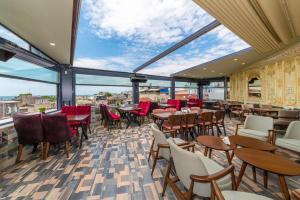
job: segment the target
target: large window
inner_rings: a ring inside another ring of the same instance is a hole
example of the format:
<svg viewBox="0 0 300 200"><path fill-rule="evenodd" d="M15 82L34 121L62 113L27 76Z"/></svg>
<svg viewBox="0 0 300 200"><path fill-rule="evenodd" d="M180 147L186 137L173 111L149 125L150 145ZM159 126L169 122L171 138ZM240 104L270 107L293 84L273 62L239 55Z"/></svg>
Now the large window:
<svg viewBox="0 0 300 200"><path fill-rule="evenodd" d="M224 100L224 82L210 82L210 84L209 85L204 87L203 90L203 96L204 100Z"/></svg>
<svg viewBox="0 0 300 200"><path fill-rule="evenodd" d="M166 102L170 97L170 89L171 83L170 81L158 80L149 80L145 83L140 83L139 92L140 101L141 100L149 100L155 102Z"/></svg>
<svg viewBox="0 0 300 200"><path fill-rule="evenodd" d="M102 76L90 75L76 74L76 104L79 105L87 104L96 106L101 103L107 104L109 105L114 104L119 105L121 104L132 103L132 84L128 78L120 77Z"/></svg>
<svg viewBox="0 0 300 200"><path fill-rule="evenodd" d="M197 83L189 82L175 82L175 99L184 100L191 98L197 98L198 96L198 92L197 94L198 88Z"/></svg>

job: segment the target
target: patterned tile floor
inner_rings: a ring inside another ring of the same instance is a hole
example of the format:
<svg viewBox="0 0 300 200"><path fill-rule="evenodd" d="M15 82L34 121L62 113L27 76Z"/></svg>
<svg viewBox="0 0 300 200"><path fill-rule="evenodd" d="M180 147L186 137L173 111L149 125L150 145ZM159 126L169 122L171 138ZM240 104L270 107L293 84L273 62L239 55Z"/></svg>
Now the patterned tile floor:
<svg viewBox="0 0 300 200"><path fill-rule="evenodd" d="M145 126L132 128L125 130L113 130L109 132L105 131L101 126L94 128L93 132L88 141L85 141L82 149L73 148L69 159L66 158L62 150L51 149L50 156L46 161L42 161L37 154L33 154L29 158L14 166L5 170L0 175L0 198L3 199L137 199L176 199L170 188L167 189L167 195L163 198L161 196L163 176L165 172L165 162L162 160L151 178L149 164L146 160L152 139L150 129L148 125L143 125ZM265 189L262 184L262 172L258 169L257 174L258 185L252 181L252 176L251 169L247 168L246 172L239 190L252 192L265 195L275 199L280 199L282 198L278 183L277 176L270 174L269 179L269 188ZM300 188L300 177L287 177L287 182L290 190L294 190ZM225 155L219 152L213 151L213 159L225 166L227 162ZM280 149L277 153L282 155L291 159L297 160L298 156ZM227 133L233 133L234 122L227 120ZM235 158L233 162L235 166L237 175L240 168L240 161ZM198 150L203 151L203 147L197 146Z"/></svg>

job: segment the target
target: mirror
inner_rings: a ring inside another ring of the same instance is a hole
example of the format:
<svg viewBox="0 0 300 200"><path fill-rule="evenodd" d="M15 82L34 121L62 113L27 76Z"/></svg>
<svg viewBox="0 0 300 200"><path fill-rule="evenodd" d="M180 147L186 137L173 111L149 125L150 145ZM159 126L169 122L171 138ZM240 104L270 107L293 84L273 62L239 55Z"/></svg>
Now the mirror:
<svg viewBox="0 0 300 200"><path fill-rule="evenodd" d="M254 78L250 78L250 80L248 82L248 96L251 97L261 98L261 80L257 77L252 77Z"/></svg>

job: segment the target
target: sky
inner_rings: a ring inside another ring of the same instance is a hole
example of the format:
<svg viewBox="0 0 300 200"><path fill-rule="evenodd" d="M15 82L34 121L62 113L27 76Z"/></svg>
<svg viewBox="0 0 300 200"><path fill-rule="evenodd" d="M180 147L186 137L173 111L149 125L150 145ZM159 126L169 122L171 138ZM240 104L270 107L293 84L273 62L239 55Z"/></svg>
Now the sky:
<svg viewBox="0 0 300 200"><path fill-rule="evenodd" d="M173 45L215 20L214 18L207 13L200 7L191 0L83 0L82 4L77 39L75 54L74 66L99 69L131 72L136 68ZM169 76L174 73L229 54L240 50L250 46L240 39L224 26L220 26L154 63L139 72L149 74L165 76ZM0 62L0 73L36 78L40 80L53 80L53 73L47 74L44 69L38 70L33 65L21 63L12 58L9 62L4 63ZM0 96L7 95L17 95L20 90L33 93L37 95L54 94L52 87L48 87L44 86L38 87L36 83L28 83L17 81L4 81L4 79L0 79ZM28 49L28 44L4 29L0 27L0 35L24 48ZM88 87L81 87L76 94L93 94L97 91L99 87L88 89ZM103 87L103 89L117 91L118 88ZM126 87L118 90L127 90Z"/></svg>
<svg viewBox="0 0 300 200"><path fill-rule="evenodd" d="M190 0L89 0L85 0L82 4L76 47L74 66L110 70L131 72L137 67L198 30L216 19L211 16L195 3ZM243 49L250 46L240 39L223 25L219 27L179 49L141 71L139 73L168 76L174 73L185 69L229 54Z"/></svg>

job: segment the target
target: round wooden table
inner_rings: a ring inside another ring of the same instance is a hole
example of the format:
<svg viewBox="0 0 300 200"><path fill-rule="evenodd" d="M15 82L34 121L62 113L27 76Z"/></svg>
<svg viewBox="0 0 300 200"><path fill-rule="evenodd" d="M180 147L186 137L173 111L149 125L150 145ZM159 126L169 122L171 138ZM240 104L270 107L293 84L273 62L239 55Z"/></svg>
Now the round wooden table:
<svg viewBox="0 0 300 200"><path fill-rule="evenodd" d="M294 162L283 157L266 151L262 151L254 149L246 148L239 148L234 150L235 155L243 162L237 181L237 188L241 181L244 174L246 168L248 164L260 169L264 170L265 174L269 172L279 175L279 181L282 192L284 195L285 199L290 199L290 195L288 189L285 179L285 176L300 176L300 166ZM268 176L264 176L264 182L267 177Z"/></svg>
<svg viewBox="0 0 300 200"><path fill-rule="evenodd" d="M227 145L223 142L221 138L216 136L198 136L197 139L198 143L199 143L204 146L205 146L205 150L204 155L207 156L208 151L209 153L209 158L211 158L211 154L212 150L224 151L228 160L228 163L231 164L231 161L232 159L229 153L229 151L233 150L234 148L234 146Z"/></svg>

